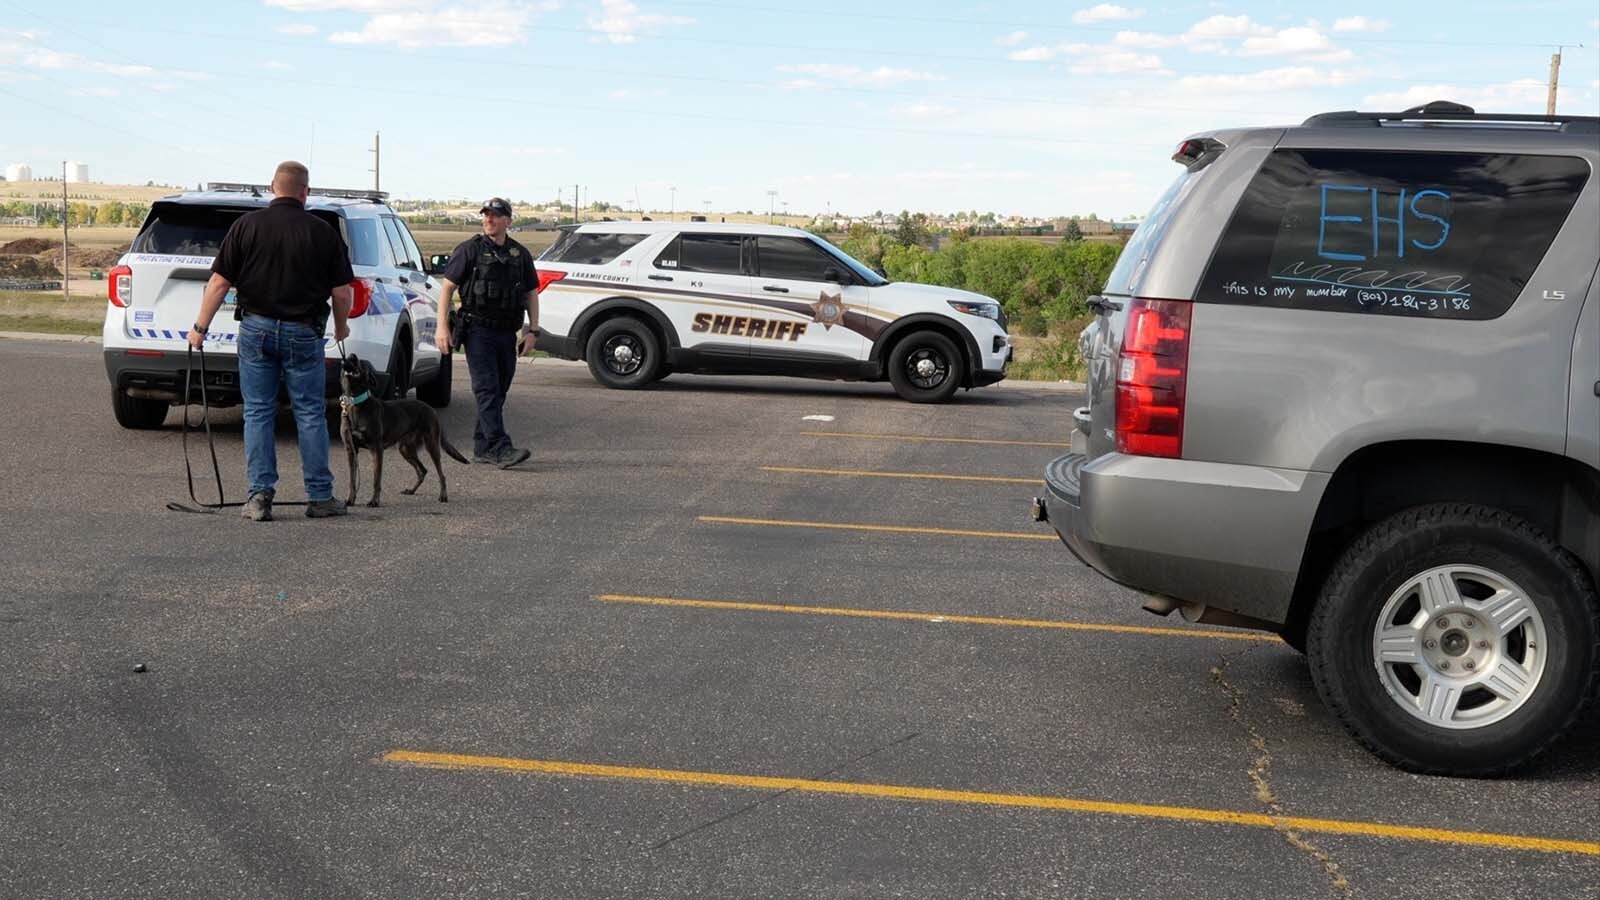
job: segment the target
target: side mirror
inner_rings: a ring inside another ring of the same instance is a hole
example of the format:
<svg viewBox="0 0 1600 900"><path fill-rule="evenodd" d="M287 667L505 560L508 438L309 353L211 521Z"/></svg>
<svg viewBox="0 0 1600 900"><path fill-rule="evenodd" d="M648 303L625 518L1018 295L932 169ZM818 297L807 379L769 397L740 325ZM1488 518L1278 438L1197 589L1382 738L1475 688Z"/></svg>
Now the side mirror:
<svg viewBox="0 0 1600 900"><path fill-rule="evenodd" d="M447 267L450 257L447 255L437 255L430 256L427 268L427 274L434 275L442 275Z"/></svg>

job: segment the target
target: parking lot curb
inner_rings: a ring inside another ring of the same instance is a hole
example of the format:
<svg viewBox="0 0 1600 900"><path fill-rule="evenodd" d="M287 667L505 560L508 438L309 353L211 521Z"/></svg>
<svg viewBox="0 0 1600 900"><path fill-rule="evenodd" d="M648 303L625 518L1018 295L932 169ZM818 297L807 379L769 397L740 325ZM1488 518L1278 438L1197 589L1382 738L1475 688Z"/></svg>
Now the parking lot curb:
<svg viewBox="0 0 1600 900"><path fill-rule="evenodd" d="M82 335L47 333L16 332L0 331L0 339L10 339L78 343L100 343L101 339L98 335Z"/></svg>

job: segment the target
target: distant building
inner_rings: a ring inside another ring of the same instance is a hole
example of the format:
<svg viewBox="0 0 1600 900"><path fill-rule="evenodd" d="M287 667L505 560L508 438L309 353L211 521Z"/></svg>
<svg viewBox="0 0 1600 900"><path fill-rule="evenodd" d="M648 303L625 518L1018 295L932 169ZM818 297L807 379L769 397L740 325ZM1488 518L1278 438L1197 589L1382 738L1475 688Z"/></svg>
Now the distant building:
<svg viewBox="0 0 1600 900"><path fill-rule="evenodd" d="M8 182L33 181L33 174L31 169L28 165L20 163L8 165L6 170L5 177Z"/></svg>
<svg viewBox="0 0 1600 900"><path fill-rule="evenodd" d="M89 183L89 172L87 163L77 162L68 163L66 180L70 183Z"/></svg>

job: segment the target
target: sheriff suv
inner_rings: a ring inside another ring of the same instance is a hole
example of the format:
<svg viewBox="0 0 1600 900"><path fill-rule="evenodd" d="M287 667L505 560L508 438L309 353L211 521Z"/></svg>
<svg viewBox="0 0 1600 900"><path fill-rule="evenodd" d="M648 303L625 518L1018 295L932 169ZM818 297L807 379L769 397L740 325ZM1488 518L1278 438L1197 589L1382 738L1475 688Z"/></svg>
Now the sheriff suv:
<svg viewBox="0 0 1600 900"><path fill-rule="evenodd" d="M586 360L596 381L613 388L641 388L674 372L779 375L890 382L901 397L912 402L943 402L958 389L994 384L1003 378L1012 353L1003 313L997 300L960 289L889 281L819 237L798 229L758 225L604 222L568 227L538 261L542 334L537 347L562 358Z"/></svg>
<svg viewBox="0 0 1600 900"><path fill-rule="evenodd" d="M1093 307L1098 316L1081 338L1089 370L1088 405L1076 412L1073 451L1047 466L1047 492L1034 506L1079 558L1114 580L1154 595L1145 608L1190 619L1270 630L1307 654L1316 690L1353 736L1383 759L1412 771L1467 776L1497 775L1527 762L1575 723L1600 690L1600 260L1600 119L1486 114L1443 101L1395 113L1338 112L1314 116L1298 127L1216 131L1186 139L1174 157L1183 170L1130 242Z"/></svg>
<svg viewBox="0 0 1600 900"><path fill-rule="evenodd" d="M272 197L266 186L212 183L205 190L168 196L155 203L128 251L107 275L108 305L103 330L103 352L116 421L126 428L145 429L161 427L172 404L201 399L199 359L195 359L189 398L183 396L188 360L187 334L198 315L203 289L227 229L243 214L266 206ZM346 350L374 363L385 397L399 398L416 386L418 398L440 408L450 401L451 360L432 343L437 316L437 287L405 223L389 208L382 193L313 189L306 208L338 229L348 248L356 280ZM205 339L205 400L215 407L240 403L236 345L235 294L231 291ZM326 340L328 397L337 396L339 358L330 317Z"/></svg>

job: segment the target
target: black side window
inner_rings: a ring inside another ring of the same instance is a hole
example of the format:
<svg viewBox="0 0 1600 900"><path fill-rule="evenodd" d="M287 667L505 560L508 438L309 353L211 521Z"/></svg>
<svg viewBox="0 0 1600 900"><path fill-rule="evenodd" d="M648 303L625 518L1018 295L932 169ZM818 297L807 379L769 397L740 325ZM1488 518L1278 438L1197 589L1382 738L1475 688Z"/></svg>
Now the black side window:
<svg viewBox="0 0 1600 900"><path fill-rule="evenodd" d="M354 265L371 266L382 266L383 255L380 249L380 242L387 240L380 232L382 231L376 219L345 219L344 224L344 234L349 246L351 261Z"/></svg>
<svg viewBox="0 0 1600 900"><path fill-rule="evenodd" d="M762 278L785 279L818 282L824 282L824 273L829 267L843 271L843 267L833 258L812 242L803 238L759 236L757 240L759 273Z"/></svg>
<svg viewBox="0 0 1600 900"><path fill-rule="evenodd" d="M673 240L655 260L654 265L658 268L717 274L742 275L741 252L744 239L737 235L683 234Z"/></svg>
<svg viewBox="0 0 1600 900"><path fill-rule="evenodd" d="M644 239L647 235L641 234L588 232L571 234L569 238L563 240L561 248L544 255L543 259L554 262L601 265L611 262Z"/></svg>
<svg viewBox="0 0 1600 900"><path fill-rule="evenodd" d="M420 270L420 261L411 258L405 242L402 238L396 221L392 218L386 216L382 218L383 228L387 235L387 239L391 248L396 265L403 268Z"/></svg>
<svg viewBox="0 0 1600 900"><path fill-rule="evenodd" d="M1554 156L1282 150L1272 153L1248 187L1219 244L1195 299L1205 302L1482 320L1500 316L1515 302L1567 218L1589 175L1589 166L1578 158Z"/></svg>

